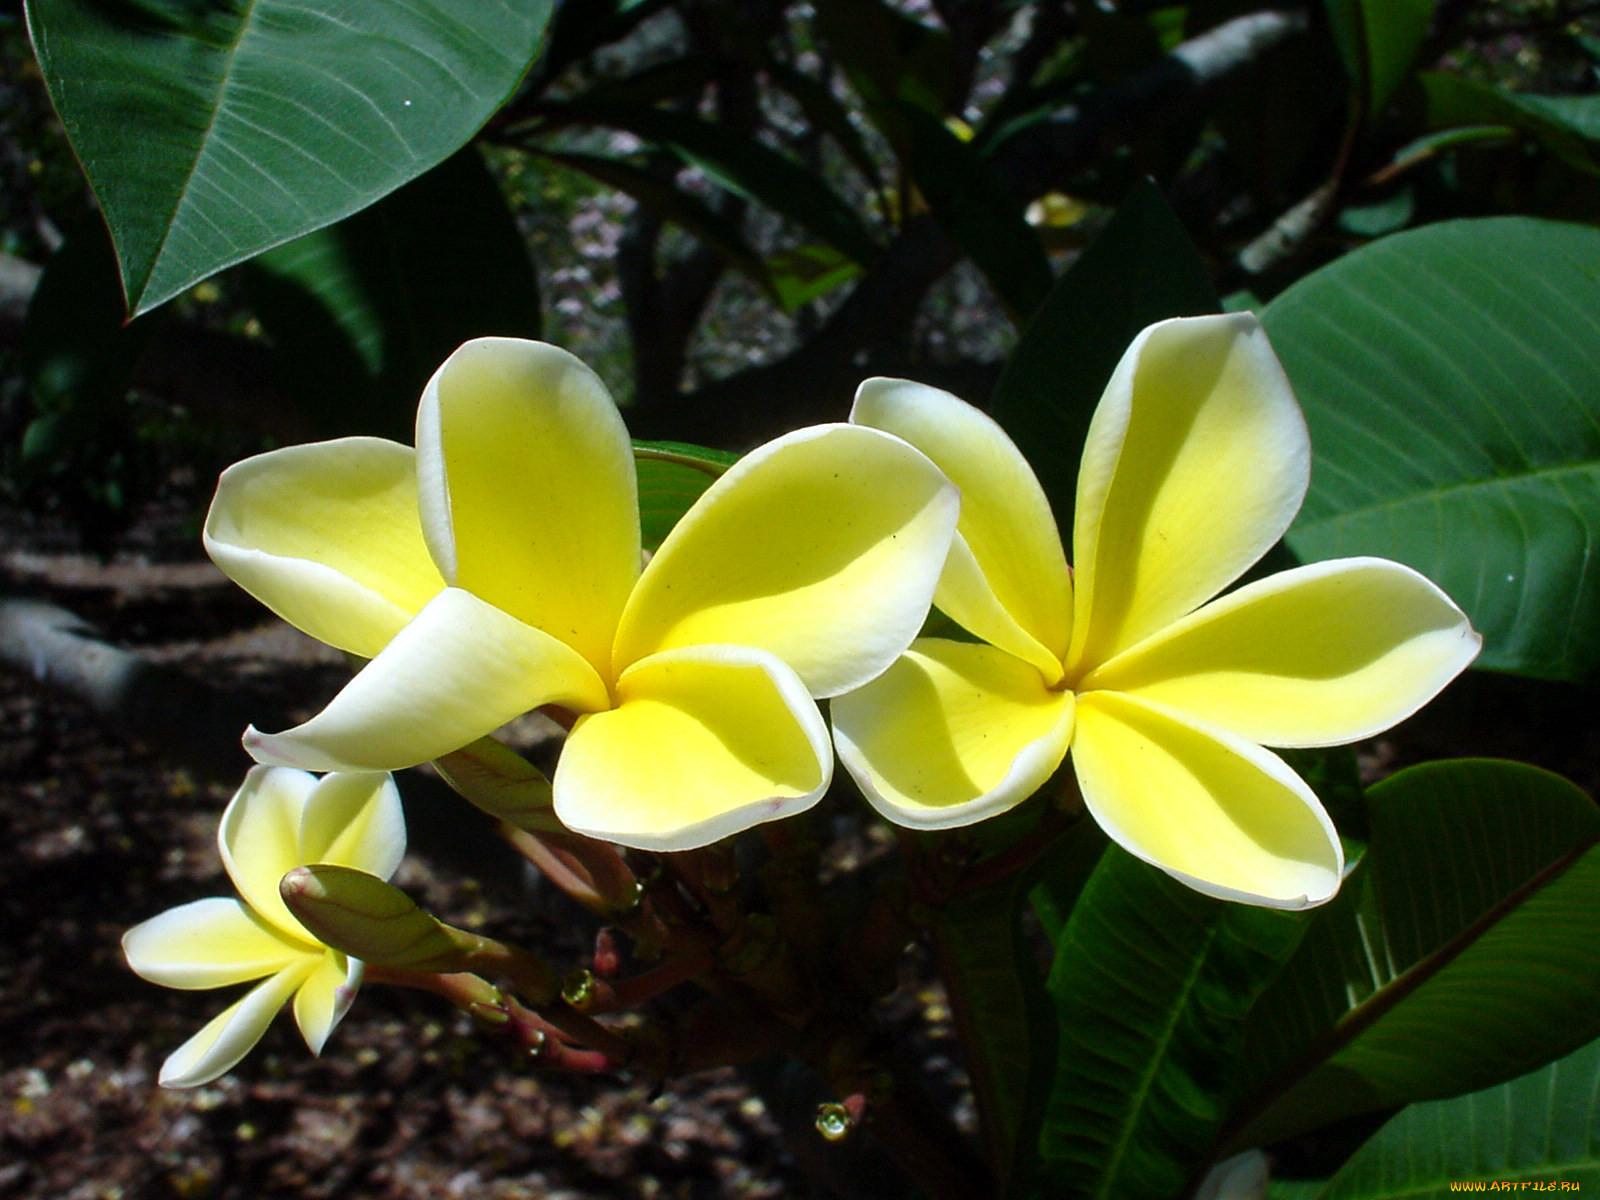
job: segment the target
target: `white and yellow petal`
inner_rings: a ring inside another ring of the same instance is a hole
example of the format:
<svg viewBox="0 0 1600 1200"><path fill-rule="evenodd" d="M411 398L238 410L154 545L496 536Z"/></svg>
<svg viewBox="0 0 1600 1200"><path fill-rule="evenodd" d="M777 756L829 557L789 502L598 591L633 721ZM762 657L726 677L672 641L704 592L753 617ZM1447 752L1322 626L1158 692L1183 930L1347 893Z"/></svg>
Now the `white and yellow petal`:
<svg viewBox="0 0 1600 1200"><path fill-rule="evenodd" d="M580 718L566 742L553 779L554 810L568 829L643 850L694 849L762 822L800 812L818 801L832 778L832 754L822 717L799 677L774 656L742 646L697 646L662 652L634 664L618 678L616 709Z"/></svg>
<svg viewBox="0 0 1600 1200"><path fill-rule="evenodd" d="M850 421L896 434L927 455L960 490L961 504L958 533L934 600L940 609L979 638L1033 664L1053 685L1059 678L1071 631L1071 579L1053 512L1031 468L1007 434L991 417L947 392L906 380L869 379L859 387Z"/></svg>
<svg viewBox="0 0 1600 1200"><path fill-rule="evenodd" d="M636 481L630 441L617 408L599 377L573 355L542 342L486 337L463 344L439 369L425 388L416 426L424 533L446 579L579 650L599 671L608 671L615 624L642 566Z"/></svg>
<svg viewBox="0 0 1600 1200"><path fill-rule="evenodd" d="M743 645L767 651L794 668L814 697L838 695L879 674L910 644L925 617L954 533L959 503L957 491L925 456L898 438L861 426L831 425L806 428L767 444L741 459L704 494L672 531L645 571L624 613L614 653L618 670L660 651L704 645Z"/></svg>
<svg viewBox="0 0 1600 1200"><path fill-rule="evenodd" d="M279 735L247 730L245 746L258 761L318 771L389 771L421 763L463 747L520 714L548 703L586 712L610 706L606 685L577 651L461 589L449 588L438 596L314 718Z"/></svg>
<svg viewBox="0 0 1600 1200"><path fill-rule="evenodd" d="M293 866L322 863L351 867L388 880L405 854L406 834L401 798L392 777L385 773L339 773L329 774L320 779L305 802L299 832L299 859Z"/></svg>
<svg viewBox="0 0 1600 1200"><path fill-rule="evenodd" d="M293 1004L294 1017L308 1047L314 1055L320 1055L329 1036L351 1007L363 977L364 969L362 962L332 950L323 953L316 967L295 993Z"/></svg>
<svg viewBox="0 0 1600 1200"><path fill-rule="evenodd" d="M144 979L163 986L184 989L206 989L231 985L271 975L304 958L311 948L304 942L287 940L240 901L231 898L209 898L174 907L127 930L121 942L129 966Z"/></svg>
<svg viewBox="0 0 1600 1200"><path fill-rule="evenodd" d="M1074 532L1075 622L1067 665L1069 676L1089 670L1199 606L1244 572L1282 535L1302 501L1309 478L1309 437L1290 385L1255 317L1242 313L1164 321L1142 331L1119 363L1091 423L1080 471Z"/></svg>
<svg viewBox="0 0 1600 1200"><path fill-rule="evenodd" d="M281 449L246 459L223 472L205 524L203 540L209 555L230 578L284 619L322 642L369 659L444 586L425 545L418 513L415 454L411 448L381 439L358 437Z"/></svg>
<svg viewBox="0 0 1600 1200"><path fill-rule="evenodd" d="M1111 692L1089 692L1078 697L1072 757L1085 802L1103 831L1125 849L1207 895L1265 906L1292 909L1323 903L1337 891L1343 868L1342 850L1332 824L1311 789L1275 755L1224 730L1200 724L1172 709Z"/></svg>
<svg viewBox="0 0 1600 1200"><path fill-rule="evenodd" d="M316 944L282 902L278 883L286 872L302 864L301 825L307 802L318 785L317 778L305 771L281 767L256 766L251 769L225 809L218 830L218 846L225 869L242 898L259 917L277 929L281 936L310 948Z"/></svg>
<svg viewBox="0 0 1600 1200"><path fill-rule="evenodd" d="M965 825L1009 809L1032 795L1064 760L1073 732L1074 697L1069 691L1049 688L1035 667L992 646L922 638L882 676L832 702L831 713L839 758L873 806L887 819L900 825L934 829Z"/></svg>
<svg viewBox="0 0 1600 1200"><path fill-rule="evenodd" d="M264 980L238 1001L222 1012L170 1055L163 1064L158 1081L163 1086L176 1088L193 1087L211 1082L231 1069L256 1045L274 1017L316 967L318 958L308 956Z"/></svg>
<svg viewBox="0 0 1600 1200"><path fill-rule="evenodd" d="M1285 746L1331 746L1371 736L1417 711L1468 665L1482 645L1464 613L1435 585L1408 567L1382 559L1360 558L1316 563L1274 575L1219 598L1090 673L1081 686L1118 691L1182 710L1258 743Z"/></svg>

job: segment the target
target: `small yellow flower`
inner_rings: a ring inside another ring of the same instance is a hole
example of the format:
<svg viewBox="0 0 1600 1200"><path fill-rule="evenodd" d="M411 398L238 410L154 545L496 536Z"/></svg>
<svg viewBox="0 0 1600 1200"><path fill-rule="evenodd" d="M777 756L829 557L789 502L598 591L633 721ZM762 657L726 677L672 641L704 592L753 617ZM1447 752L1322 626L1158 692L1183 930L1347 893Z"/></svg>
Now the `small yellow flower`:
<svg viewBox="0 0 1600 1200"><path fill-rule="evenodd" d="M210 898L179 906L133 927L122 938L129 965L146 980L174 988L209 989L259 979L263 980L166 1059L158 1081L169 1088L199 1086L229 1071L256 1044L279 1009L292 998L295 1019L311 1051L318 1053L354 998L362 977L362 963L320 943L292 916L279 895L279 882L288 871L307 863L334 863L388 878L404 856L405 832L398 794L389 776L380 774L331 774L319 780L306 772L278 767L255 767L227 806L217 835L223 863L242 899Z"/></svg>
<svg viewBox="0 0 1600 1200"><path fill-rule="evenodd" d="M814 804L831 781L833 754L816 700L856 688L895 661L920 628L954 532L959 496L927 458L896 437L847 423L803 429L750 452L699 498L644 568L631 442L600 379L574 357L547 344L486 338L462 346L427 384L417 422L417 449L363 437L273 451L225 471L205 529L206 548L227 574L291 623L336 647L372 660L317 717L283 734L247 733L246 745L258 760L318 770L403 768L457 750L527 710L553 704L578 715L552 780L555 811L571 829L644 849L688 849Z"/></svg>
<svg viewBox="0 0 1600 1200"><path fill-rule="evenodd" d="M1387 560L1361 558L1315 563L1253 582L1214 600L1282 536L1305 495L1311 458L1305 424L1286 378L1254 317L1238 314L1161 322L1141 332L1115 371L1091 424L1080 471L1074 521L1075 577L1069 569L1049 504L1020 452L994 421L947 393L907 381L869 380L860 390L851 420L894 432L928 454L962 490L960 527L934 602L981 642L921 638L883 676L831 704L839 757L879 812L899 824L928 828L960 826L1005 810L1035 792L1070 752L1086 806L1109 836L1130 852L1207 894L1289 909L1324 902L1336 892L1344 864L1337 835L1313 791L1266 746L1328 746L1368 737L1416 711L1472 660L1482 641L1450 599L1417 572Z"/></svg>

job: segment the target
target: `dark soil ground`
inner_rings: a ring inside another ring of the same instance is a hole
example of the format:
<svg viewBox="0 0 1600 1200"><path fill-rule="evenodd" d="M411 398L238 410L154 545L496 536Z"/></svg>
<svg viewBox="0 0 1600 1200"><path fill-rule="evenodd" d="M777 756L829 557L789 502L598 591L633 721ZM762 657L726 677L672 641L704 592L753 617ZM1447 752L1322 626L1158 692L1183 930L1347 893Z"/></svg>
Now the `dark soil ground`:
<svg viewBox="0 0 1600 1200"><path fill-rule="evenodd" d="M18 673L0 672L0 1197L36 1200L373 1197L384 1198L774 1197L807 1193L765 1107L730 1070L701 1075L655 1094L649 1081L539 1074L432 997L380 987L367 987L319 1060L310 1055L285 1016L238 1069L209 1087L177 1092L155 1085L161 1060L227 1002L223 993L169 991L139 980L123 963L118 940L126 927L178 903L229 891L215 851L215 826L230 788L201 781L113 735L82 704L43 690ZM339 685L343 664L264 615L203 563L113 563L12 549L4 565L13 591L54 601L91 619L110 639L225 685L315 705ZM430 907L464 923L510 932L559 961L579 962L587 930L563 897L512 886L485 889L433 866L417 848L396 880Z"/></svg>
<svg viewBox="0 0 1600 1200"><path fill-rule="evenodd" d="M212 1085L189 1091L161 1090L154 1081L162 1059L228 1001L221 994L172 992L137 979L122 962L118 938L128 926L178 903L229 891L214 848L215 824L232 787L200 778L110 733L86 707L0 667L0 1197L34 1200L371 1197L377 1200L538 1197L753 1198L820 1194L792 1158L766 1105L734 1071L711 1072L655 1090L650 1081L553 1075L515 1058L433 997L369 986L319 1059L311 1057L285 1017L238 1069ZM310 711L347 675L338 657L278 624L174 541L108 563L64 552L24 525L0 543L0 590L57 603L92 620L110 639L234 692ZM1376 771L1416 758L1472 753L1524 758L1567 775L1592 791L1600 779L1600 739L1587 694L1576 689L1467 677L1430 710L1366 755ZM592 930L565 898L490 865L472 876L445 866L413 825L413 850L396 880L434 912L539 948L559 965L581 964ZM950 1059L948 1017L914 958L889 1016L914 1034L926 1068L947 1082L958 1077Z"/></svg>

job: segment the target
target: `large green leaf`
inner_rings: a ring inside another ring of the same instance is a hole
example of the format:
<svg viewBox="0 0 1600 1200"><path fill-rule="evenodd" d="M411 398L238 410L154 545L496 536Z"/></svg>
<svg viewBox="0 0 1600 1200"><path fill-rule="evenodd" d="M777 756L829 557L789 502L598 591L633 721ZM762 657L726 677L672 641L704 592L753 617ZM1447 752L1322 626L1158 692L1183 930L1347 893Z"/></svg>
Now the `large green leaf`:
<svg viewBox="0 0 1600 1200"><path fill-rule="evenodd" d="M1413 1200L1453 1194L1452 1183L1541 1181L1550 1192L1600 1187L1600 1042L1595 1042L1559 1061L1507 1083L1456 1098L1409 1106L1384 1126L1317 1195L1319 1200Z"/></svg>
<svg viewBox="0 0 1600 1200"><path fill-rule="evenodd" d="M1231 1075L1252 1003L1296 945L1308 921L1305 916L1233 904L1203 896L1112 846L1079 894L1060 935L1048 984L1059 1036L1055 1077L1040 1136L1040 1195L1055 1200L1084 1197L1124 1200L1169 1200L1182 1194L1224 1119Z"/></svg>
<svg viewBox="0 0 1600 1200"><path fill-rule="evenodd" d="M1008 360L991 401L990 409L1025 454L1048 494L1062 530L1070 530L1079 461L1093 411L1118 360L1141 329L1160 319L1220 311L1207 269L1156 185L1146 182L1133 189L1106 228L1052 288Z"/></svg>
<svg viewBox="0 0 1600 1200"><path fill-rule="evenodd" d="M222 268L355 212L444 159L465 143L511 92L535 52L554 0L502 6L454 0L28 0L29 25L49 91L112 230L130 309L141 313Z"/></svg>
<svg viewBox="0 0 1600 1200"><path fill-rule="evenodd" d="M355 216L265 253L244 268L248 295L278 354L282 380L320 434L370 432L409 441L418 399L428 378L462 342L478 336L538 336L541 318L537 281L522 238L494 180L474 149L469 148Z"/></svg>
<svg viewBox="0 0 1600 1200"><path fill-rule="evenodd" d="M1243 1064L1254 1095L1239 1108L1232 1147L1269 1142L1349 1115L1450 1096L1499 1083L1572 1051L1600 1033L1600 813L1585 793L1559 777L1523 764L1468 760L1411 767L1371 789L1368 796L1371 831L1368 853L1334 901L1317 911L1296 954L1251 1015Z"/></svg>
<svg viewBox="0 0 1600 1200"><path fill-rule="evenodd" d="M1600 572L1595 569L1600 540L1600 230L1520 217L1442 223L1381 240L1310 275L1269 304L1263 320L1306 410L1315 456L1310 493L1287 540L1305 561L1372 553L1403 561L1432 578L1464 607L1486 639L1479 665L1549 678L1584 679L1600 667Z"/></svg>

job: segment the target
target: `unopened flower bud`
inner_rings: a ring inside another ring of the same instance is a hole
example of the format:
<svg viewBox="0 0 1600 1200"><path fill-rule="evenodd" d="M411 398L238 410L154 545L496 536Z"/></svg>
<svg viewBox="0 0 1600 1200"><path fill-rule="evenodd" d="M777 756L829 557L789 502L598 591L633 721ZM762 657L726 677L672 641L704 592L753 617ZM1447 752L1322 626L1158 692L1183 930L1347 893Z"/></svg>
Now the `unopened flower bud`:
<svg viewBox="0 0 1600 1200"><path fill-rule="evenodd" d="M429 971L453 971L467 968L470 957L482 949L483 939L446 926L420 908L400 889L366 872L328 864L296 867L283 877L279 890L292 913L318 940L364 962L390 968Z"/></svg>
<svg viewBox="0 0 1600 1200"><path fill-rule="evenodd" d="M551 784L544 774L514 751L490 737L486 737L433 761L434 766L453 789L478 808L516 828L537 832L561 828L553 813Z"/></svg>

